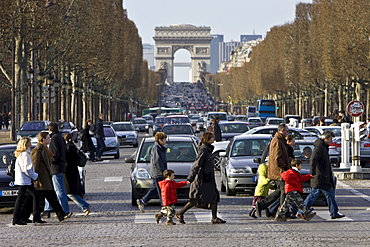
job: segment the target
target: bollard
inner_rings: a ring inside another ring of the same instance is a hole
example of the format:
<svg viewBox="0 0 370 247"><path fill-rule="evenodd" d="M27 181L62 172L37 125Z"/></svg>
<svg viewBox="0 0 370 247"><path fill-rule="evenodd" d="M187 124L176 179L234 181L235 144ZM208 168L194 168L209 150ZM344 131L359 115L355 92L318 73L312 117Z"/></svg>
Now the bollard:
<svg viewBox="0 0 370 247"><path fill-rule="evenodd" d="M350 172L362 172L362 168L360 164L360 146L361 138L360 136L361 128L360 126L364 123L362 122L356 122L351 126L352 134L352 165L350 169Z"/></svg>
<svg viewBox="0 0 370 247"><path fill-rule="evenodd" d="M342 123L341 126L341 140L342 138L341 147L341 159L340 168L342 169L346 169L350 168L350 161L349 163L350 155L350 140L351 142L350 133L350 124L348 123Z"/></svg>

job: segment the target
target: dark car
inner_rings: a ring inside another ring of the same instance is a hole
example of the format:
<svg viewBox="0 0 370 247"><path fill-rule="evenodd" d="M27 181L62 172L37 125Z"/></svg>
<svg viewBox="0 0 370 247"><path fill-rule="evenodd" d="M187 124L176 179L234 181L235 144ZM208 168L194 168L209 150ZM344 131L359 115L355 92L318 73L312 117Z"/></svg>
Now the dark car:
<svg viewBox="0 0 370 247"><path fill-rule="evenodd" d="M168 136L179 136L190 137L194 139L198 144L199 140L196 135L193 128L190 124L165 124L162 128L162 132L163 132Z"/></svg>
<svg viewBox="0 0 370 247"><path fill-rule="evenodd" d="M136 118L132 120L132 122L134 126L136 131L140 132L144 132L149 133L149 125L146 120L147 119L141 118Z"/></svg>
<svg viewBox="0 0 370 247"><path fill-rule="evenodd" d="M21 137L26 136L32 138L37 136L39 132L44 131L48 131L48 127L50 123L50 121L28 121L24 122L18 131L17 136L17 141L21 139Z"/></svg>
<svg viewBox="0 0 370 247"><path fill-rule="evenodd" d="M78 137L79 133L78 130L72 122L60 121L58 123L59 132L64 136L64 134L70 134L72 135L72 139L76 144L78 141Z"/></svg>
<svg viewBox="0 0 370 247"><path fill-rule="evenodd" d="M153 136L158 132L160 132L161 131L163 126L165 123L165 117L159 116L158 115L155 119L153 126Z"/></svg>
<svg viewBox="0 0 370 247"><path fill-rule="evenodd" d="M222 140L225 141L232 139L234 136L239 135L246 132L250 130L250 127L248 123L239 121L233 121L229 122L220 122L219 124L222 136Z"/></svg>

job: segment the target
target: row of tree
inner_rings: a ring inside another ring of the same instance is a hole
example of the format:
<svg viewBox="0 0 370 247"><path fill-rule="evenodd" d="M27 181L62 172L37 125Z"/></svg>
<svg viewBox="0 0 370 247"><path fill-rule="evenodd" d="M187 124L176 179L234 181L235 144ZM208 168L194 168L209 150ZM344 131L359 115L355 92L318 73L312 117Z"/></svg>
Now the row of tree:
<svg viewBox="0 0 370 247"><path fill-rule="evenodd" d="M350 100L360 100L370 107L370 0L313 0L312 4L301 3L296 6L296 16L294 22L271 28L266 37L258 46L254 47L250 62L239 68L231 68L229 73L222 73L215 75L207 75L210 88L226 102L254 105L258 98L264 98L275 99L281 108L279 114L299 114L305 117L316 115L330 116L337 111L344 109ZM366 115L370 117L370 111L366 108Z"/></svg>
<svg viewBox="0 0 370 247"><path fill-rule="evenodd" d="M13 120L16 126L27 120L44 119L55 121L61 118L75 122L79 128L86 119L95 118L99 112L107 112L109 120L122 120L126 112L155 101L158 94L156 84L163 80L162 75L148 70L147 64L142 55L142 44L137 28L133 22L127 18L126 10L122 6L122 0L102 0L90 1L60 0L56 2L36 0L1 0L0 5L0 70L0 102L9 102L11 95L13 108L4 106L0 111L12 110L15 115Z"/></svg>

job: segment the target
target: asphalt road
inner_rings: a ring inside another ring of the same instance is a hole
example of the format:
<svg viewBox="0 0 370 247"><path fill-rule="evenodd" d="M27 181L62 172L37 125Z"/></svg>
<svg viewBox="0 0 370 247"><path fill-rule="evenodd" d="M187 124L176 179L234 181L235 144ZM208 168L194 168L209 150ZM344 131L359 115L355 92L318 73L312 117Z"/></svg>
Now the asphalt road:
<svg viewBox="0 0 370 247"><path fill-rule="evenodd" d="M92 213L84 219L83 214L76 205L70 202L73 217L62 223L58 222L56 218L42 218L49 223L41 225L11 226L12 215L8 213L0 213L0 238L1 246L126 246L369 246L370 210L370 181L364 180L339 180L336 196L340 213L345 214L345 218L334 220L330 219L327 207L314 207L318 215L308 222L301 219L296 219L281 223L265 217L253 219L248 216L251 206L252 196L240 195L229 197L220 191L221 199L219 206L219 216L226 220L226 224L213 226L210 222L211 216L210 211L194 208L189 210L185 216L186 225L179 224L172 226L165 225L163 220L160 225L155 223L154 214L158 213L160 208L158 203L152 203L145 207L146 214L141 214L137 208L131 205L131 187L129 178L131 169L131 165L124 162L124 158L132 154L137 148L127 147L121 147L121 157L118 161L112 158L102 162L88 163L86 167L87 174L85 199L91 204ZM140 137L148 135L140 133Z"/></svg>

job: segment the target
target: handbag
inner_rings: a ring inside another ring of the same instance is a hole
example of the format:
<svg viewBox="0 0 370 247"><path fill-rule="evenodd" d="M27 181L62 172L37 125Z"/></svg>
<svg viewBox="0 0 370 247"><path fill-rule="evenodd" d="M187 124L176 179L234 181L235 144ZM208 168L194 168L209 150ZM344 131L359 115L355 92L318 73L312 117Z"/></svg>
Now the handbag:
<svg viewBox="0 0 370 247"><path fill-rule="evenodd" d="M87 157L86 157L85 153L80 150L77 150L78 157L77 164L79 167L83 167L85 166L87 161Z"/></svg>

